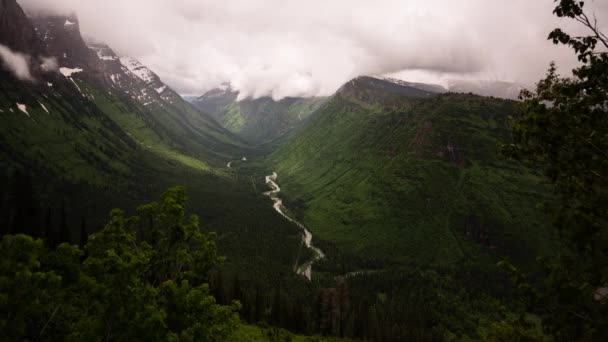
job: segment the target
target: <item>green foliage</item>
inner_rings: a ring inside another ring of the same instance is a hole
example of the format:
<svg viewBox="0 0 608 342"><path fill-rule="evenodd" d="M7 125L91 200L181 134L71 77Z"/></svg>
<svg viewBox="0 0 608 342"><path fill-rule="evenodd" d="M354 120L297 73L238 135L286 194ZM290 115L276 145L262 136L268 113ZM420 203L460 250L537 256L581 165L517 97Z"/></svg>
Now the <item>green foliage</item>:
<svg viewBox="0 0 608 342"><path fill-rule="evenodd" d="M207 272L223 260L216 255L215 234L203 234L199 229L197 216L192 216L184 222L186 199L184 189L178 186L166 192L160 203L152 203L139 208L151 226L144 226L139 217L125 217L124 212L117 209L112 211L110 220L103 231L90 236L84 252L77 247L63 244L52 250L47 250L42 242L23 235L5 236L0 245L0 293L2 312L11 313L0 320L6 340L36 340L99 341L103 340L130 341L164 340L171 341L221 341L231 334L238 321L239 303L224 306L218 305L205 284Z"/></svg>
<svg viewBox="0 0 608 342"><path fill-rule="evenodd" d="M243 138L256 144L262 144L285 135L303 124L325 102L327 98L286 98L276 101L269 97L264 97L256 99L244 99L237 102L237 93L229 92L221 95L215 94L208 97L204 97L194 102L195 106L210 114L227 129Z"/></svg>
<svg viewBox="0 0 608 342"><path fill-rule="evenodd" d="M596 22L591 20L584 10L584 1L560 0L554 12L557 16L570 18L584 25L591 33L586 36L572 36L559 29L555 29L548 38L555 43L569 46L574 50L582 64L573 71L573 77L565 78L558 75L556 66L552 63L546 77L538 83L535 91L522 91L523 108L512 121L514 142L504 147L507 154L527 162L544 173L548 180L555 185L558 201L552 208L555 225L566 238L566 243L573 248L555 260L542 260L545 270L546 278L540 286L531 285L513 266L507 266L517 284L528 296L529 310L540 314L546 328L559 340L605 340L608 312L601 297L597 298L597 291L608 286L608 185L606 178L608 170L608 116L606 105L608 101L608 54L597 46L608 47L608 37L600 31Z"/></svg>
<svg viewBox="0 0 608 342"><path fill-rule="evenodd" d="M315 243L330 255L328 262L339 260L340 266L331 271L354 271L410 262L445 265L456 263L464 259L476 260L493 269L498 256L509 256L521 261L535 256L538 250L551 251L552 241L542 213L536 206L549 192L540 184L538 176L516 163L508 162L499 156L497 148L498 141L510 139L505 120L516 108L515 102L468 95L453 94L418 97L393 94L359 79L349 84L323 106L300 133L277 150L270 159L279 175L278 181L284 191L285 203L315 235Z"/></svg>

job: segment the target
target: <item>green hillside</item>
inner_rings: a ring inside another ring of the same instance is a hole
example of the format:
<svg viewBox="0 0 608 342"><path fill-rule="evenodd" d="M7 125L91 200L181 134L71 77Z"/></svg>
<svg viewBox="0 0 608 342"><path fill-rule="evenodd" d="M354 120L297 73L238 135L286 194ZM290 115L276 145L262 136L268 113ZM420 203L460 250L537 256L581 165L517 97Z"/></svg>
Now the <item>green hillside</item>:
<svg viewBox="0 0 608 342"><path fill-rule="evenodd" d="M276 101L269 97L264 97L256 99L245 99L237 101L238 93L231 91L229 87L227 90L216 89L209 92L193 101L194 105L201 110L210 114L224 127L230 131L248 141L258 144L264 143L283 136L302 124L325 102L326 98L286 98Z"/></svg>
<svg viewBox="0 0 608 342"><path fill-rule="evenodd" d="M192 199L193 210L206 219L204 227L218 232L222 241L221 247L230 257L250 247L233 248L235 243L246 243L235 236L251 235L249 241L259 241L260 245L271 235L272 227L284 227L288 224L276 216L270 207L254 189L249 178L241 181L225 168L225 160L247 152L237 145L231 145L232 139L229 135L221 135L223 129L211 126L218 138L212 141L213 134L197 135L201 140L189 145L179 145L183 140L167 127L155 122L152 115L141 110L134 104L81 80L75 80L86 97L70 95L77 90L69 83L59 79L51 87L18 82L0 82L0 107L3 124L0 128L0 164L2 168L2 189L6 190L14 182L13 175L17 170L31 175L35 195L41 206L37 215L38 225L43 226L43 210L58 210L62 200L69 210L68 224L74 228L73 241L79 240L77 230L82 216L87 216L90 231L98 230L106 220L109 209L119 206L128 208L156 196L167 188L176 184L186 184ZM246 215L247 211L258 212L267 224L265 232L260 232L261 225L250 223ZM293 249L298 245L297 227L279 234L293 240ZM277 260L276 250L261 248L262 259ZM291 264L291 251L288 243L283 254L287 259L283 261L286 266ZM24 104L28 115L20 110L16 104ZM197 150L195 143L206 148ZM68 186L73 190L67 192L62 189ZM162 114L168 117L173 113L168 111ZM240 231L248 228L249 233ZM114 196L117 191L123 195Z"/></svg>
<svg viewBox="0 0 608 342"><path fill-rule="evenodd" d="M270 159L279 175L279 181L288 200L287 204L314 233L316 242L331 258L343 258L348 269L367 268L412 262L424 264L447 265L466 260L495 262L497 256L507 256L515 260L527 260L550 250L551 244L542 211L536 205L546 198L547 192L537 176L520 166L503 160L497 149L498 142L508 138L506 117L516 109L514 102L468 95L445 94L440 95L371 78L359 78L348 83L317 112L302 132L273 154Z"/></svg>

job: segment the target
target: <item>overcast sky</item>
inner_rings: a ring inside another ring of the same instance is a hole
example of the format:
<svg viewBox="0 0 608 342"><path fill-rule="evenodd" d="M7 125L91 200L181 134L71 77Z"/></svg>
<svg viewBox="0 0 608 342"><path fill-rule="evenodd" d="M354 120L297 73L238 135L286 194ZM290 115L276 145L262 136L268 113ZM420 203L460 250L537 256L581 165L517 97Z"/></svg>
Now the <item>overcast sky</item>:
<svg viewBox="0 0 608 342"><path fill-rule="evenodd" d="M244 95L258 96L271 95L275 97L309 95L329 95L345 82L359 75L397 74L412 81L429 81L440 82L452 78L473 78L533 83L543 75L550 61L554 59L565 72L575 65L575 59L568 49L556 47L545 39L555 26L568 27L568 23L553 17L554 0L247 0L18 0L23 6L74 12L79 16L83 33L107 43L120 54L137 58L160 75L163 80L182 94L199 94L224 82L229 82ZM608 0L588 1L602 23L608 24Z"/></svg>

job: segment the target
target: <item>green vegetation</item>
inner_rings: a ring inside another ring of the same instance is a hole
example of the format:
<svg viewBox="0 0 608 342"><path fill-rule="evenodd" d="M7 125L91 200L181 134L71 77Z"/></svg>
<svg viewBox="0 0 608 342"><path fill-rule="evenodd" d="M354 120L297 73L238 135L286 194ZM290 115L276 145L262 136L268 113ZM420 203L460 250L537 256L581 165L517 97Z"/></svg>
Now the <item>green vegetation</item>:
<svg viewBox="0 0 608 342"><path fill-rule="evenodd" d="M205 95L194 101L194 105L203 111L210 114L227 129L248 141L258 144L262 144L283 136L304 123L326 100L325 98L287 98L277 101L269 97L264 97L257 99L245 99L237 102L238 93L232 92L224 92L219 95L215 93L209 95Z"/></svg>
<svg viewBox="0 0 608 342"><path fill-rule="evenodd" d="M450 265L467 260L483 263L493 268L498 257L507 256L519 261L550 251L553 245L542 212L535 206L548 196L547 188L541 185L540 177L517 164L506 161L498 154L498 141L509 139L507 118L515 109L515 102L468 95L448 94L429 96L413 89L413 96L406 96L378 87L379 80L360 78L348 84L317 113L300 133L272 155L270 162L275 165L285 194L288 198L287 206L299 214L302 222L314 232L316 243L332 256L328 260L343 259L340 266L347 271L375 268L412 262L423 265Z"/></svg>
<svg viewBox="0 0 608 342"><path fill-rule="evenodd" d="M352 340L339 338L325 337L314 337L295 335L283 329L270 327L261 327L250 325L239 325L236 331L228 341L233 342L249 341L252 342L346 342Z"/></svg>
<svg viewBox="0 0 608 342"><path fill-rule="evenodd" d="M570 80L559 76L554 64L534 92L523 92L522 103L462 94L434 94L432 88L362 77L345 84L332 99L237 100L234 92L211 103L215 114L234 132L256 143L271 142L255 150L186 102L160 102L145 106L84 76L73 81L52 75L54 85L20 82L1 69L0 96L0 257L0 340L65 341L346 341L353 339L380 341L607 341L608 245L607 124L608 55L597 47L608 47L608 39L583 11L584 2L561 0L554 13L580 21L592 31L590 36L574 37L558 29L549 38L572 47L582 63ZM314 264L312 282L294 273L295 259L310 257L311 251L303 251L299 228L273 211L264 179L273 170L277 170L287 213L307 225L326 257ZM109 223L104 215L113 207L133 208L169 187L160 200L129 211L111 210Z"/></svg>
<svg viewBox="0 0 608 342"><path fill-rule="evenodd" d="M572 79L558 76L556 66L552 64L546 77L538 83L535 92L522 92L523 109L513 119L514 143L505 146L505 153L524 161L541 171L555 187L558 201L547 206L554 220L554 225L566 239L569 248L555 258L548 258L541 260L544 267L544 282L537 285L514 266L504 263L527 300L527 310L540 316L545 330L560 340L608 340L608 308L606 304L608 289L608 185L606 178L608 172L608 118L606 104L608 97L608 38L598 27L597 23L584 10L584 1L561 0L554 12L557 16L574 19L588 29L589 35L572 36L560 29L554 30L549 37L554 43L571 46L582 64L574 70Z"/></svg>
<svg viewBox="0 0 608 342"><path fill-rule="evenodd" d="M47 249L43 242L24 235L4 236L0 245L0 254L4 257L0 266L0 283L1 311L11 313L0 320L4 340L133 341L164 340L171 341L221 341L231 334L238 322L238 303L228 306L217 305L205 282L207 273L222 260L216 255L215 234L203 234L199 227L199 218L194 215L185 220L185 194L183 188L173 188L165 193L161 201L139 207L140 217L127 217L118 209L112 211L110 221L101 232L91 235L84 249L63 243L53 250Z"/></svg>

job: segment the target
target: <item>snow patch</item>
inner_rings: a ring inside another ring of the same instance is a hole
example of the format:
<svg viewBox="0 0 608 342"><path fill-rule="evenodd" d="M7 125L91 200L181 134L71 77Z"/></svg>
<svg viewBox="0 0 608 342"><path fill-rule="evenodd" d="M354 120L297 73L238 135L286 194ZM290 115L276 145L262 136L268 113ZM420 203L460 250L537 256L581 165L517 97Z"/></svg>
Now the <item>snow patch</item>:
<svg viewBox="0 0 608 342"><path fill-rule="evenodd" d="M75 23L68 20L66 20L66 23L65 21L64 26L66 26L66 27L75 25Z"/></svg>
<svg viewBox="0 0 608 342"><path fill-rule="evenodd" d="M46 114L50 114L49 110L44 106L44 103L43 105L40 101L39 103L43 109L44 110L48 113Z"/></svg>
<svg viewBox="0 0 608 342"><path fill-rule="evenodd" d="M107 55L102 52L105 52L101 49L97 49L96 52L99 58L100 59L106 61L114 61L119 59L117 56L113 55Z"/></svg>
<svg viewBox="0 0 608 342"><path fill-rule="evenodd" d="M17 105L16 103L18 109L24 113L29 117L31 117L27 110L27 106L24 104L17 103Z"/></svg>
<svg viewBox="0 0 608 342"><path fill-rule="evenodd" d="M54 87L53 86L53 84L49 82L47 82L47 86L50 88Z"/></svg>
<svg viewBox="0 0 608 342"><path fill-rule="evenodd" d="M166 90L167 86L165 85L163 85L163 86L159 88L155 88L156 92L160 94Z"/></svg>
<svg viewBox="0 0 608 342"><path fill-rule="evenodd" d="M146 67L138 61L134 59L127 57L121 57L120 60L123 66L124 66L132 73L138 77L138 78L147 83L150 83L154 81L155 74L153 73Z"/></svg>
<svg viewBox="0 0 608 342"><path fill-rule="evenodd" d="M83 71L83 69L81 68L75 68L73 69L69 68L64 67L60 68L60 73L66 77L71 77L72 75Z"/></svg>

